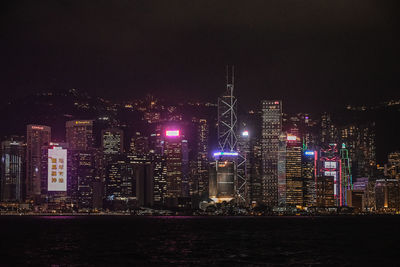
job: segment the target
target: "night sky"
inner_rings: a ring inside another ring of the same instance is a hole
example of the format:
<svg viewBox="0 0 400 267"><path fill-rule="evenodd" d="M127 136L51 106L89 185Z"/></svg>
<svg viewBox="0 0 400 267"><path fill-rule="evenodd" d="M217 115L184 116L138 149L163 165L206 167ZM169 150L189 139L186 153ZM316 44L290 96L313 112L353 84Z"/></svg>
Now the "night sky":
<svg viewBox="0 0 400 267"><path fill-rule="evenodd" d="M224 91L225 64L234 64L236 69L236 92L243 106L253 107L262 99L283 99L285 111L317 111L333 109L348 103L369 103L399 97L399 58L398 21L396 1L320 1L127 1L30 1L2 1L0 31L1 37L0 84L2 100L43 91L53 91L77 88L85 90L92 94L109 97L114 99L137 98L149 93L168 98L205 100L215 102L218 95Z"/></svg>

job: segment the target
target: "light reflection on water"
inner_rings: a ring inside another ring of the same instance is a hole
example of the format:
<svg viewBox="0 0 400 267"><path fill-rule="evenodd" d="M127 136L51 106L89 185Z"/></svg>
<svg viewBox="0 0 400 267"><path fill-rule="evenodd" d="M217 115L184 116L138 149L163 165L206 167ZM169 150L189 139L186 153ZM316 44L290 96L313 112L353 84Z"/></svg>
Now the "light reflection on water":
<svg viewBox="0 0 400 267"><path fill-rule="evenodd" d="M8 231L3 231L0 251L1 265L12 259L15 265L28 265L40 266L45 265L76 266L99 265L103 266L132 265L159 265L164 263L183 265L237 265L255 266L267 264L271 266L350 265L365 265L377 263L389 265L390 259L397 258L397 252L390 253L397 246L400 234L396 227L400 222L400 217L391 218L357 217L296 218L278 217L270 218L256 217L212 217L170 216L150 217L116 216L17 216L13 218L7 216L0 219L0 226ZM379 262L374 261L373 255L378 255ZM370 231L379 228L379 232Z"/></svg>
<svg viewBox="0 0 400 267"><path fill-rule="evenodd" d="M70 219L76 219L82 216L72 216L56 215L51 215L49 216L33 216L33 218L48 219L52 220L57 219L63 220Z"/></svg>

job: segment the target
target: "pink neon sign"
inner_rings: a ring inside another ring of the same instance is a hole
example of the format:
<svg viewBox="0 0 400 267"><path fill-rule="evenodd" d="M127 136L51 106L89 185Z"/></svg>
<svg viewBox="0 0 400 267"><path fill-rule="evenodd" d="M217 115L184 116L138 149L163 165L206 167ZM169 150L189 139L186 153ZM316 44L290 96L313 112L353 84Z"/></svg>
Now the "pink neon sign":
<svg viewBox="0 0 400 267"><path fill-rule="evenodd" d="M176 137L180 136L180 130L166 130L166 136L171 137Z"/></svg>

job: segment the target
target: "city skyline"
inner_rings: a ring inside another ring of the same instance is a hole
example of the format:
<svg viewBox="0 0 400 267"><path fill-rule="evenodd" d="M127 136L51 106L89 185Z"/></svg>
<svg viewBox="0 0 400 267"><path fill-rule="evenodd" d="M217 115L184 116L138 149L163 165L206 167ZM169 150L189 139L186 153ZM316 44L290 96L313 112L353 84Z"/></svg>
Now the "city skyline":
<svg viewBox="0 0 400 267"><path fill-rule="evenodd" d="M398 32L398 1L394 0L274 0L189 0L5 0L0 2L0 203L0 266L291 266L393 266L398 260L400 201L400 40Z"/></svg>

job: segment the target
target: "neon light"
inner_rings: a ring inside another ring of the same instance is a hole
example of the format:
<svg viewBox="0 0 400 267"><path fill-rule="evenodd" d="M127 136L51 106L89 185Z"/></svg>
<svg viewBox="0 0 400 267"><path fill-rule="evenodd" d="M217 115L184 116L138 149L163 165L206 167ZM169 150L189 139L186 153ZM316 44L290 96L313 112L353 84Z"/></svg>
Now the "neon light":
<svg viewBox="0 0 400 267"><path fill-rule="evenodd" d="M279 104L279 101L275 101L274 104Z"/></svg>
<svg viewBox="0 0 400 267"><path fill-rule="evenodd" d="M180 136L180 130L166 130L166 136L171 137L176 137Z"/></svg>
<svg viewBox="0 0 400 267"><path fill-rule="evenodd" d="M42 126L31 126L31 129L42 130L45 128Z"/></svg>
<svg viewBox="0 0 400 267"><path fill-rule="evenodd" d="M80 124L78 125L83 124L89 124L92 122L90 121L75 121L75 124Z"/></svg>
<svg viewBox="0 0 400 267"><path fill-rule="evenodd" d="M288 135L287 138L288 141L296 141L297 137L296 139L296 136L292 135Z"/></svg>
<svg viewBox="0 0 400 267"><path fill-rule="evenodd" d="M310 156L314 155L316 153L313 151L305 151L305 155Z"/></svg>
<svg viewBox="0 0 400 267"><path fill-rule="evenodd" d="M340 202L340 206L344 205L343 204L342 195L342 172L341 159L339 162L340 166L339 164L339 182L340 190L339 188L340 194L340 199L339 197Z"/></svg>
<svg viewBox="0 0 400 267"><path fill-rule="evenodd" d="M315 182L315 190L317 190L317 158L318 156L317 151L314 151L314 172L315 178L314 176Z"/></svg>
<svg viewBox="0 0 400 267"><path fill-rule="evenodd" d="M249 132L246 130L242 132L242 136L246 136L245 137L249 136Z"/></svg>
<svg viewBox="0 0 400 267"><path fill-rule="evenodd" d="M214 157L221 156L238 156L238 153L236 152L216 152L212 155L214 155Z"/></svg>

